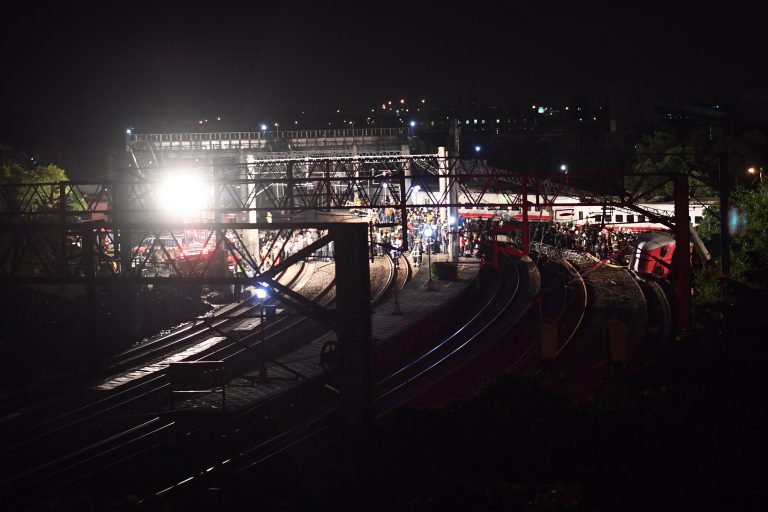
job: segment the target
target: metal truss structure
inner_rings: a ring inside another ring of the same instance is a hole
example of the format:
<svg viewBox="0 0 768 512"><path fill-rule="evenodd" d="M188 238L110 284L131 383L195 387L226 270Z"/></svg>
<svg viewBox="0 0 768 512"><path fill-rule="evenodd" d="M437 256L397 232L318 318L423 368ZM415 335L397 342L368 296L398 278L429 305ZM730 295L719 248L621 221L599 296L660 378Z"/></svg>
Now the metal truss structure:
<svg viewBox="0 0 768 512"><path fill-rule="evenodd" d="M483 160L463 160L432 154L422 155L393 155L262 159L242 164L200 168L214 191L214 197L204 214L246 213L252 211L269 211L344 210L356 205L365 208L391 207L404 212L408 207L521 208L526 194L536 194L536 206L565 206L592 205L631 208L665 184L673 180L674 174L572 174L507 172L490 166ZM111 216L120 211L124 215L158 215L162 213L157 201L157 189L167 168L153 168L145 179L85 183L73 182L12 185L0 185L0 221L59 222L96 215ZM655 212L646 208L641 211L650 218L671 223L670 217L660 210ZM637 178L637 182L630 191L623 185L626 178ZM185 172L196 172L195 168L185 168Z"/></svg>
<svg viewBox="0 0 768 512"><path fill-rule="evenodd" d="M290 238L293 231L316 223L318 212L391 209L405 234L410 209L425 207L455 212L459 208L516 209L523 211L523 254L527 254L527 210L533 204L542 208L584 205L630 208L674 229L679 244L688 244L688 188L686 175L646 174L587 174L526 173L502 171L479 159L454 159L442 151L438 154L284 158L262 159L239 164L187 169L187 173L201 172L210 190L211 199L194 220L171 220L159 201L165 168L155 168L142 179L91 183L64 182L0 186L0 282L71 282L86 278L107 281L116 277L134 281L172 279L214 283L252 282L265 268L262 248L256 252L240 237L253 229L271 233L263 242L272 247ZM211 253L210 264L186 268L176 265L168 247L181 231L194 229ZM641 208L637 203L671 181L675 183L675 218ZM168 262L167 273L144 273L158 260ZM279 217L280 225L264 222L267 212ZM235 260L235 271L229 275L226 260ZM152 243L139 252L141 242L149 239Z"/></svg>
<svg viewBox="0 0 768 512"><path fill-rule="evenodd" d="M130 232L133 245L118 244L110 258L122 264L121 275L131 275L127 263L136 261L138 244L145 239L154 238L156 242L141 254L168 251L161 240L174 240L181 230L206 230L198 238L213 249L247 262L251 268L260 268L259 256L250 254L238 234L260 221L263 225L267 213L285 221L310 222L317 219L317 212L342 212L389 209L395 213L395 222L406 229L409 209L425 207L443 209L474 208L525 211L532 205L543 208L592 205L633 209L653 220L674 227L675 220L664 212L637 206L640 200L675 177L668 175L529 174L503 171L489 166L482 160L461 160L438 154L422 155L390 155L325 158L308 156L298 159L266 159L240 164L201 169L212 194L210 200L194 219L183 222L170 216L161 203L162 169L156 169L146 179L93 183L64 182L0 186L0 231L11 237L25 236L26 242L5 243L0 254L0 277L27 274L21 268L33 255L39 258L38 266L49 276L57 275L53 270L66 267L48 260L42 255L51 254L52 260L71 261L72 246L80 247L83 228L95 220L100 233L109 233L113 243ZM55 253L37 248L35 231L67 231L65 238L76 242L60 243ZM175 267L172 275L202 277L199 269L185 272ZM631 191L623 187L624 179L637 178ZM271 229L277 238L285 235L279 230ZM31 248L19 253L19 246ZM145 265L139 261L139 272Z"/></svg>

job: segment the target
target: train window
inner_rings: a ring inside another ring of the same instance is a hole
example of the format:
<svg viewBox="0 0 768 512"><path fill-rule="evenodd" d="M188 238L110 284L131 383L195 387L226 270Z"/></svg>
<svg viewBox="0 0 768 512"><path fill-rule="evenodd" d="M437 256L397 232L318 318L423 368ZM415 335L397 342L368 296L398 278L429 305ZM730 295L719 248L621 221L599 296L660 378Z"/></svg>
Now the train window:
<svg viewBox="0 0 768 512"><path fill-rule="evenodd" d="M665 257L668 251L668 245L665 245L661 247L660 251L660 255L661 257Z"/></svg>
<svg viewBox="0 0 768 512"><path fill-rule="evenodd" d="M695 216L694 219L694 223L696 224L700 224L702 221L702 216Z"/></svg>
<svg viewBox="0 0 768 512"><path fill-rule="evenodd" d="M611 222L612 218L612 216L608 215L606 215L603 220L605 222Z"/></svg>
<svg viewBox="0 0 768 512"><path fill-rule="evenodd" d="M638 223L639 222L645 222L645 220L646 220L644 215L639 215Z"/></svg>
<svg viewBox="0 0 768 512"><path fill-rule="evenodd" d="M595 215L594 217L596 222L601 222L602 218L602 216L600 215Z"/></svg>
<svg viewBox="0 0 768 512"><path fill-rule="evenodd" d="M635 219L634 215L628 215L627 218L627 222L632 223L636 220Z"/></svg>
<svg viewBox="0 0 768 512"><path fill-rule="evenodd" d="M578 218L579 220L583 220L583 211L579 211L578 214Z"/></svg>
<svg viewBox="0 0 768 512"><path fill-rule="evenodd" d="M623 215L616 215L616 222L623 222Z"/></svg>

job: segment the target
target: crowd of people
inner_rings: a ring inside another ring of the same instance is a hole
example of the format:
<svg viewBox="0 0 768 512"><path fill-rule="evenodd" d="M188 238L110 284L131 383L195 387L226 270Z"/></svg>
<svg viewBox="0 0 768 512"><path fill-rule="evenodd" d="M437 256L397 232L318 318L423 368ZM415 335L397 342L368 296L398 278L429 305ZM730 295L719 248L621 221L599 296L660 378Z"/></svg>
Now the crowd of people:
<svg viewBox="0 0 768 512"><path fill-rule="evenodd" d="M515 224L513 239L519 247L522 227L504 212L493 218L445 218L436 207L424 206L409 209L404 233L399 210L390 207L367 211L367 219L371 228L370 236L371 254L381 256L388 252L393 256L402 251L406 240L408 249L415 264L419 265L426 254L448 253L451 241L456 240L459 256L482 258L482 246L491 243L491 228ZM530 241L543 243L560 248L587 252L601 259L613 258L619 260L629 255L636 236L633 231L592 223L550 223L531 223L529 230ZM324 233L315 229L296 229L291 231L283 231L274 240L274 232L262 231L259 242L262 270L277 264L318 240ZM333 242L313 252L312 258L323 259L333 258Z"/></svg>
<svg viewBox="0 0 768 512"><path fill-rule="evenodd" d="M573 223L551 223L543 225L536 224L531 236L531 240L545 243L552 246L589 253L600 259L610 259L622 260L629 255L634 244L637 234L631 230L620 227L615 229L610 226L605 226L600 224L588 223L577 225Z"/></svg>

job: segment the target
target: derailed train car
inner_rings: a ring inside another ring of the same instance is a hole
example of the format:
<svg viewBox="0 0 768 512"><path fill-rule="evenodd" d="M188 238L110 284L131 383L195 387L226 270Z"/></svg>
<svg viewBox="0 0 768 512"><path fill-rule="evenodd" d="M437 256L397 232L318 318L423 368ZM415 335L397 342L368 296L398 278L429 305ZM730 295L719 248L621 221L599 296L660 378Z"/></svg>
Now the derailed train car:
<svg viewBox="0 0 768 512"><path fill-rule="evenodd" d="M670 232L656 231L640 233L635 241L635 248L630 257L629 269L641 277L660 279L668 279L672 268L674 251L676 247L674 236ZM692 255L693 244L690 244L689 251Z"/></svg>

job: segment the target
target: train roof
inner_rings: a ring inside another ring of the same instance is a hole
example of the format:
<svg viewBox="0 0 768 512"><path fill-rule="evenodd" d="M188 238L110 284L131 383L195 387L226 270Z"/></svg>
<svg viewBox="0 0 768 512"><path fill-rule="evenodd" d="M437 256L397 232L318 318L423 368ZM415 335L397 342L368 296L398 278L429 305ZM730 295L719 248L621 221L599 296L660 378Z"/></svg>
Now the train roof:
<svg viewBox="0 0 768 512"><path fill-rule="evenodd" d="M660 245L664 245L674 241L674 237L671 232L661 231L645 231L638 234L636 241L637 243L642 242L647 242L656 243Z"/></svg>

